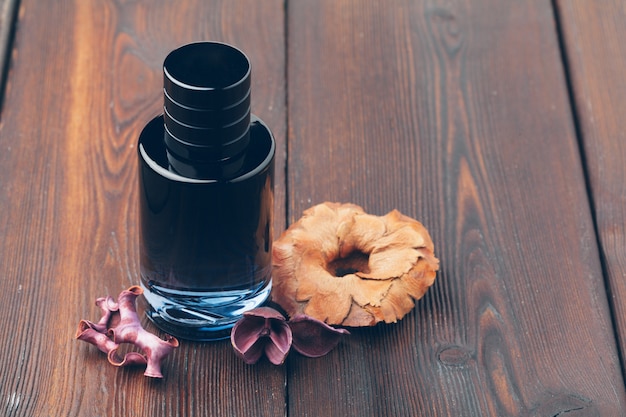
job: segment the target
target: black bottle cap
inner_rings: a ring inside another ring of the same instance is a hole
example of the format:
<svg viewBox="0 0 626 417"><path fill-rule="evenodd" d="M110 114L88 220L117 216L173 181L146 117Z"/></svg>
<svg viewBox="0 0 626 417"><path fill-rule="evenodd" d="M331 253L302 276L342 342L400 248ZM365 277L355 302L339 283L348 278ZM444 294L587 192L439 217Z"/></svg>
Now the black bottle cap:
<svg viewBox="0 0 626 417"><path fill-rule="evenodd" d="M215 42L199 42L185 45L171 52L164 61L164 89L172 100L185 106L195 108L207 110L217 110L227 108L239 102L245 97L249 95L250 87L250 63L246 55L238 49L226 44Z"/></svg>
<svg viewBox="0 0 626 417"><path fill-rule="evenodd" d="M244 53L230 45L214 42L200 42L185 45L171 52L166 58L163 65L164 81L164 112L165 140L168 151L168 160L173 161L172 165L179 173L185 164L195 164L201 166L225 164L238 159L249 143L250 113L250 81L251 73L250 62ZM201 172L207 170L185 167L184 172Z"/></svg>

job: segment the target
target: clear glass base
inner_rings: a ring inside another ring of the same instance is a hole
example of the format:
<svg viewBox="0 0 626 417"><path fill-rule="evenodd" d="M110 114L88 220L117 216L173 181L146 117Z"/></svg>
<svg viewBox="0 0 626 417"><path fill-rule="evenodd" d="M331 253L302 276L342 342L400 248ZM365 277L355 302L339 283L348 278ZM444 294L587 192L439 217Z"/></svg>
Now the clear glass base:
<svg viewBox="0 0 626 417"><path fill-rule="evenodd" d="M157 286L153 284L142 282L143 294L147 302L146 316L162 330L178 338L197 341L207 341L225 339L229 337L231 329L238 320L242 317L244 312L260 306L267 300L271 291L271 279L254 288L243 290L207 292L181 291Z"/></svg>

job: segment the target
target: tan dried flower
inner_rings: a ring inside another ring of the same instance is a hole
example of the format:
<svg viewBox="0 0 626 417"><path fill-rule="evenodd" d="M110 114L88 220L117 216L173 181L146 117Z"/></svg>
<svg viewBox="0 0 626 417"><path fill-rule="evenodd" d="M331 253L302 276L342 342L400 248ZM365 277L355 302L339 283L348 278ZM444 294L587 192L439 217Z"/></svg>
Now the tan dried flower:
<svg viewBox="0 0 626 417"><path fill-rule="evenodd" d="M434 246L428 231L421 223L394 210L384 216L369 215L358 205L326 202L306 210L300 220L289 227L273 245L274 279L272 299L283 307L290 315L305 314L332 325L356 326L371 326L381 321L392 323L404 317L414 306L414 300L421 298L434 281L439 262L434 255Z"/></svg>

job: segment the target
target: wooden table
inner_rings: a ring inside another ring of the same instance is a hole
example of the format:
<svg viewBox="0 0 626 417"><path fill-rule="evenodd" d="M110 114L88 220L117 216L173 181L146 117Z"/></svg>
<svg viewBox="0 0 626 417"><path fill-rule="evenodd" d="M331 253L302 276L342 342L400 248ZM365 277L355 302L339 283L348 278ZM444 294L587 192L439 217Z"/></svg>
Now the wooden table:
<svg viewBox="0 0 626 417"><path fill-rule="evenodd" d="M6 61L0 127L0 415L15 416L626 416L624 365L626 343L626 6L619 0L442 1L434 0L190 0L186 1L38 0L0 0L1 63ZM198 40L222 40L245 50L253 64L253 111L268 123L278 140L275 199L276 235L301 216L303 210L322 201L352 202L379 216L395 208L423 222L431 232L442 265L436 283L411 314L397 324L356 330L326 357L311 360L293 353L280 368L264 362L249 367L234 355L229 343L183 343L166 362L162 382L143 377L141 369L113 368L93 346L73 340L78 320L99 318L93 299L138 284L137 138L142 126L161 110L161 61L176 46Z"/></svg>

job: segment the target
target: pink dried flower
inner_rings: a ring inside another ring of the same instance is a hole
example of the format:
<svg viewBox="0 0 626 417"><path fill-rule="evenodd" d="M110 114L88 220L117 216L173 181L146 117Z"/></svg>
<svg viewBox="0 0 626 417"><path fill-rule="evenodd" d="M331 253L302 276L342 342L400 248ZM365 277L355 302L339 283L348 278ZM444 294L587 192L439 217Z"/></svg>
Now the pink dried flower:
<svg viewBox="0 0 626 417"><path fill-rule="evenodd" d="M244 313L244 317L236 323L231 332L231 342L235 350L242 358L246 363L251 364L255 363L265 354L272 364L279 365L283 363L287 355L292 342L292 333L284 317L277 311L268 307L260 307Z"/></svg>
<svg viewBox="0 0 626 417"><path fill-rule="evenodd" d="M289 325L293 333L293 348L301 354L308 357L320 357L325 355L333 349L339 342L342 335L349 334L347 330L334 328L319 320L303 314L297 314L289 320Z"/></svg>
<svg viewBox="0 0 626 417"><path fill-rule="evenodd" d="M346 330L333 328L316 319L303 315L296 316L288 322L281 313L270 307L261 307L245 312L243 318L236 323L231 333L231 343L236 353L248 364L254 364L265 354L269 361L276 365L282 364L292 346L300 353L309 357L316 357L323 356L335 347L339 342L341 335L350 333Z"/></svg>
<svg viewBox="0 0 626 417"><path fill-rule="evenodd" d="M134 286L120 293L117 303L110 297L96 299L96 305L102 310L102 318L96 323L85 320L80 320L76 338L92 344L107 355L109 362L116 366L146 365L145 376L156 378L162 378L161 367L161 361L175 348L179 345L178 340L172 336L166 335L165 341L145 330L141 325L135 306L135 300L144 291L138 286ZM139 348L141 352L128 352L122 357L117 353L121 343L129 343Z"/></svg>

